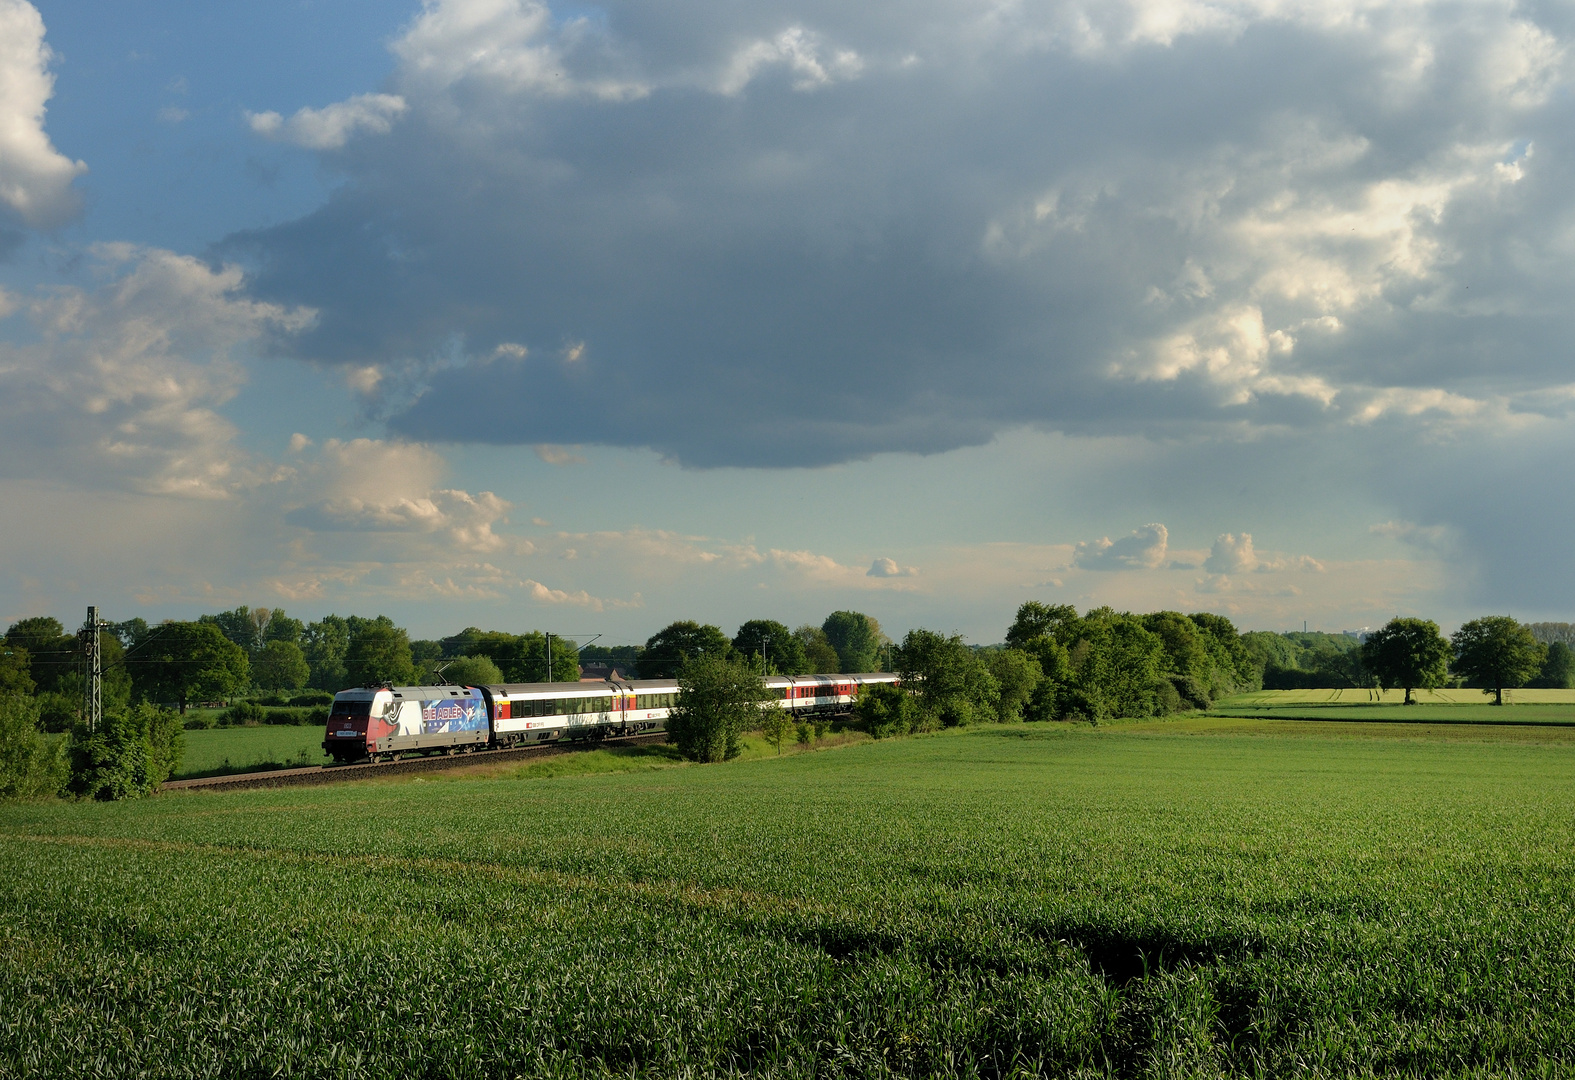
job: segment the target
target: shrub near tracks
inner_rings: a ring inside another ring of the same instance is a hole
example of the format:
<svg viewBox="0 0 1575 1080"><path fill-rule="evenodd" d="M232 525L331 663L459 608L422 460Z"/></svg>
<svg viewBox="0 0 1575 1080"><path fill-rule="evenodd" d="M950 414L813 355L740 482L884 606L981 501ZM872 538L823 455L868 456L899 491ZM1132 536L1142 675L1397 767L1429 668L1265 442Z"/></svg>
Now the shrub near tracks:
<svg viewBox="0 0 1575 1080"><path fill-rule="evenodd" d="M1567 741L1540 744L1182 734L1157 725L1111 731L996 729L738 764L552 780L397 782L272 793L170 797L138 805L5 808L0 826L0 1075L321 1075L325 1076L698 1075L1488 1075L1568 1073L1575 1033L1574 940L1566 909L1575 882L1574 751Z"/></svg>

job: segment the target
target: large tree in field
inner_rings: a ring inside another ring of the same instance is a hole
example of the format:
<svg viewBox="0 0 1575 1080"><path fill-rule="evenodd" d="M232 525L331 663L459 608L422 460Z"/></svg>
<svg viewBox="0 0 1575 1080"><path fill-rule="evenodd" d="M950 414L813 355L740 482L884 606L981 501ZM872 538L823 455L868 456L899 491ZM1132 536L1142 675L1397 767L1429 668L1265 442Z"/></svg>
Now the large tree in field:
<svg viewBox="0 0 1575 1080"><path fill-rule="evenodd" d="M1530 630L1510 616L1489 616L1464 623L1452 637L1453 670L1495 697L1495 705L1503 705L1502 690L1521 686L1539 674L1545 658L1545 647L1537 641Z"/></svg>
<svg viewBox="0 0 1575 1080"><path fill-rule="evenodd" d="M772 700L760 677L736 659L714 651L696 657L685 665L678 677L679 691L677 705L666 723L667 738L686 757L699 762L718 762L736 757L740 751L742 733L760 726L763 720L762 705Z"/></svg>
<svg viewBox="0 0 1575 1080"><path fill-rule="evenodd" d="M691 620L681 620L670 624L649 639L638 660L641 678L674 678L692 661L702 657L726 658L732 654L731 644L719 627L707 624L703 625Z"/></svg>
<svg viewBox="0 0 1575 1080"><path fill-rule="evenodd" d="M224 699L245 688L250 682L249 662L242 648L226 638L218 626L210 623L171 622L154 628L145 640L127 653L126 662L132 673L133 685L139 696L151 701L176 703L183 714L191 701Z"/></svg>
<svg viewBox="0 0 1575 1080"><path fill-rule="evenodd" d="M1397 617L1368 637L1361 647L1362 662L1367 671L1376 676L1385 688L1402 687L1405 691L1404 704L1413 704L1412 689L1431 689L1442 685L1447 678L1451 649L1449 642L1444 639L1436 623L1430 620Z"/></svg>

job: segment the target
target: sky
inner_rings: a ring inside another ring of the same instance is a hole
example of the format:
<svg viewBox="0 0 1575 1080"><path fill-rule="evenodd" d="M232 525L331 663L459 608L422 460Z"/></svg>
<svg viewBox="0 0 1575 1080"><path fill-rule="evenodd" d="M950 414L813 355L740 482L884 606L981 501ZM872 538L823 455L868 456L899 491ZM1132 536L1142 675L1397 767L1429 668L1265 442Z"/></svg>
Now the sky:
<svg viewBox="0 0 1575 1080"><path fill-rule="evenodd" d="M997 642L1022 601L1225 613L1244 629L1352 629L1417 614L1451 627L1488 612L1562 621L1574 618L1575 410L1575 7L1546 3L1247 0L870 0L674 0L552 5L531 0L256 0L240 7L173 0L0 0L0 622L31 615L182 618L247 603L299 616L388 613L421 638L472 626L638 643L672 620L819 622L837 608L871 613L893 637L919 626Z"/></svg>

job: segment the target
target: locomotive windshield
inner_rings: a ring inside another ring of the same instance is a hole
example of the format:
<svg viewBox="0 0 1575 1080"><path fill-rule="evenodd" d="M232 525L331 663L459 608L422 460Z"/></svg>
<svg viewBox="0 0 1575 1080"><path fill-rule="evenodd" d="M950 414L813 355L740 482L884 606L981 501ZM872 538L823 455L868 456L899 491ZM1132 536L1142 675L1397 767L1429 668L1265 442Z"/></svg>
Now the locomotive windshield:
<svg viewBox="0 0 1575 1080"><path fill-rule="evenodd" d="M368 701L337 701L333 704L330 716L330 723L337 720L363 720L369 718L372 702Z"/></svg>

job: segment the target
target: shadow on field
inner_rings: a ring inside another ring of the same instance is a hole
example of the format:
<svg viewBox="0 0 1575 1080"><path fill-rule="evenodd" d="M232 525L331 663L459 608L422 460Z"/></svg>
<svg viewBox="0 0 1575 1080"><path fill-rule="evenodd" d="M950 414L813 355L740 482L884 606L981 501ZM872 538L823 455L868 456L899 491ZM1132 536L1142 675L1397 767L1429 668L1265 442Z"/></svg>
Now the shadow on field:
<svg viewBox="0 0 1575 1080"><path fill-rule="evenodd" d="M1248 1072L1274 1054L1274 1041L1287 1034L1287 1000L1279 1000L1277 1020L1266 1023L1266 992L1253 972L1253 958L1267 951L1267 944L1245 934L1089 919L1005 917L1000 923L941 926L906 934L838 920L779 927L785 937L826 954L851 983L864 983L875 972L919 968L937 985L993 986L992 1015L970 1038L979 1061L1012 1060L1035 1043L1047 1054L1038 1066L1053 1073L1089 1070L1118 1077L1140 1077L1193 1068ZM1086 1018L1088 1041L1062 1055L1044 1041L1031 1007L1021 1016L1000 1007L1036 985L1067 984L1071 979L1090 987L1105 1006Z"/></svg>
<svg viewBox="0 0 1575 1080"><path fill-rule="evenodd" d="M1194 939L1153 927L1140 929L1120 928L1099 924L1056 923L1047 930L1051 935L1072 945L1086 956L1091 970L1119 989L1137 981L1184 966L1202 966L1244 955L1248 950L1248 943L1240 937L1216 936Z"/></svg>

